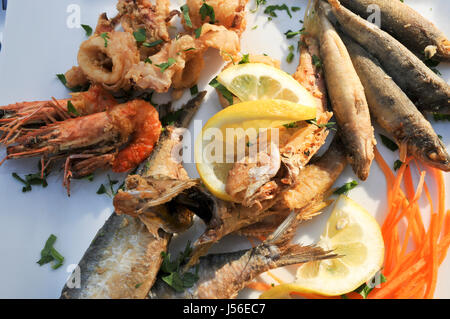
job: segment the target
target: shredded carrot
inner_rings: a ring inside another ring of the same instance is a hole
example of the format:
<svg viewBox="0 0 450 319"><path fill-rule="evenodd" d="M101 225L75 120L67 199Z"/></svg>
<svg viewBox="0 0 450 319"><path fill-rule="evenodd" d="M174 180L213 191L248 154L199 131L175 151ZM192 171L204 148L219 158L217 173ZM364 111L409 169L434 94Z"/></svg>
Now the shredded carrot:
<svg viewBox="0 0 450 319"><path fill-rule="evenodd" d="M266 283L260 282L251 282L245 287L251 289L264 292L265 291L269 290L271 287L272 286Z"/></svg>
<svg viewBox="0 0 450 319"><path fill-rule="evenodd" d="M367 297L372 299L387 298L405 299L410 298L420 299L433 297L437 284L439 267L445 259L450 245L450 210L445 210L445 181L442 171L427 166L410 157L405 156L404 163L395 174L375 147L375 160L386 178L387 213L381 228L385 246L385 259L383 271L387 281L372 290ZM430 209L428 214L430 221L427 228L422 218L426 213L420 210L419 201L424 196L429 203ZM436 186L436 198L431 197L426 179L433 182ZM411 168L415 166L419 177L418 184L414 187ZM292 292L307 298L330 298L322 296L308 295ZM346 295L347 298L362 298L358 293L351 293ZM423 165L424 169L420 169L419 165Z"/></svg>
<svg viewBox="0 0 450 319"><path fill-rule="evenodd" d="M284 284L285 282L280 279L272 273L269 271L268 270L267 275L268 275L273 279L280 284Z"/></svg>

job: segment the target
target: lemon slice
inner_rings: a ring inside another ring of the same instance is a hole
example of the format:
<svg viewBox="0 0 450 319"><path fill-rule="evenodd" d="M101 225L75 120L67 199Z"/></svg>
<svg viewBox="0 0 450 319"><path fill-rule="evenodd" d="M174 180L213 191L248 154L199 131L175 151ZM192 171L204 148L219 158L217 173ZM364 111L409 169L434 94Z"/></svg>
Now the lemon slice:
<svg viewBox="0 0 450 319"><path fill-rule="evenodd" d="M232 201L231 197L225 192L225 184L227 180L229 170L233 167L234 161L227 161L226 155L230 155L225 144L230 133L227 129L234 129L235 136L231 136L233 142L245 138L248 129L254 129L254 132L258 133L260 129L267 129L279 127L286 124L315 118L316 114L316 107L312 106L307 106L281 100L262 100L258 101L251 101L235 104L215 114L206 124L196 141L195 148L195 160L200 177L205 185L215 196L225 200Z"/></svg>
<svg viewBox="0 0 450 319"><path fill-rule="evenodd" d="M242 101L248 101L268 99L277 99L286 100L304 105L315 106L317 102L315 98L290 75L283 71L272 66L260 63L246 63L244 64L231 66L223 71L218 75L217 80Z"/></svg>
<svg viewBox="0 0 450 319"><path fill-rule="evenodd" d="M278 298L285 296L291 292L310 293L328 296L336 296L345 294L353 291L364 283L372 279L382 266L384 258L384 243L379 225L375 219L361 206L346 196L341 196L336 203L333 211L328 221L324 232L318 244L325 249L332 250L342 257L326 260L307 263L298 268L296 281L291 284L283 284L275 287L262 294L260 298Z"/></svg>

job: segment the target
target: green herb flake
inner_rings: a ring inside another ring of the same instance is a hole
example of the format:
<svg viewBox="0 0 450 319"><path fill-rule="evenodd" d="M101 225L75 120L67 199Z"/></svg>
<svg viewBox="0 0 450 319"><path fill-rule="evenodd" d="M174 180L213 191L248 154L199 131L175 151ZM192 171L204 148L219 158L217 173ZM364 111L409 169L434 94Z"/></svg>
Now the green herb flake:
<svg viewBox="0 0 450 319"><path fill-rule="evenodd" d="M160 270L160 275L162 280L177 292L183 292L185 289L193 287L195 283L199 280L198 271L198 267L196 268L195 273L191 272L182 272L182 266L186 264L193 249L190 246L190 242L188 242L185 249L179 256L176 260L172 261L169 253L161 252L161 256L163 257L163 261Z"/></svg>
<svg viewBox="0 0 450 319"><path fill-rule="evenodd" d="M196 50L196 48L192 47L184 50L183 51L183 52L187 52L191 51Z"/></svg>
<svg viewBox="0 0 450 319"><path fill-rule="evenodd" d="M209 23L213 24L216 22L215 19L215 15L214 8L206 3L206 0L203 0L203 4L200 8L199 12L201 16L202 21L203 21L207 18L205 17L209 17Z"/></svg>
<svg viewBox="0 0 450 319"><path fill-rule="evenodd" d="M382 134L380 134L381 140L384 145L389 149L392 151L394 151L398 150L398 147L396 143L389 138Z"/></svg>
<svg viewBox="0 0 450 319"><path fill-rule="evenodd" d="M243 64L250 63L249 54L244 54L241 60L238 64Z"/></svg>
<svg viewBox="0 0 450 319"><path fill-rule="evenodd" d="M185 4L180 8L183 14L183 16L185 20L187 26L192 28L193 27L191 19L190 20L189 8L187 4Z"/></svg>
<svg viewBox="0 0 450 319"><path fill-rule="evenodd" d="M64 74L56 74L57 77L61 82L64 86L67 86L67 82L66 78Z"/></svg>
<svg viewBox="0 0 450 319"><path fill-rule="evenodd" d="M194 96L199 93L198 87L199 86L195 85L194 86L190 88L190 92L192 96Z"/></svg>
<svg viewBox="0 0 450 319"><path fill-rule="evenodd" d="M283 125L285 128L296 128L297 126L297 122L293 122L291 123L290 123Z"/></svg>
<svg viewBox="0 0 450 319"><path fill-rule="evenodd" d="M301 9L301 7L298 7L295 6L291 7L291 10L294 12L300 11Z"/></svg>
<svg viewBox="0 0 450 319"><path fill-rule="evenodd" d="M151 48L149 47L154 47L164 42L162 41L164 40L160 39L153 42L149 43L146 42L142 44L143 46L147 47Z"/></svg>
<svg viewBox="0 0 450 319"><path fill-rule="evenodd" d="M39 261L36 262L41 266L42 266L53 261L56 261L52 266L53 269L57 269L61 266L62 266L64 261L64 257L53 247L55 242L56 242L57 237L55 235L51 234L47 240L44 247L41 252L41 257Z"/></svg>
<svg viewBox="0 0 450 319"><path fill-rule="evenodd" d="M277 17L277 14L274 12L278 10L282 11L282 10L286 11L286 12L291 19L292 17L292 16L288 6L285 4L281 5L273 5L267 6L264 12L266 14L270 15L270 17Z"/></svg>
<svg viewBox="0 0 450 319"><path fill-rule="evenodd" d="M196 39L197 37L198 39L201 35L202 31L202 26L201 26L195 30Z"/></svg>
<svg viewBox="0 0 450 319"><path fill-rule="evenodd" d="M292 31L293 30L288 30L288 31L284 33L288 40L289 39L290 39L294 37L303 33L304 32L304 28L302 28L302 29L296 32Z"/></svg>
<svg viewBox="0 0 450 319"><path fill-rule="evenodd" d="M433 119L436 121L450 121L450 114L443 114L437 113L433 113Z"/></svg>
<svg viewBox="0 0 450 319"><path fill-rule="evenodd" d="M81 24L81 27L85 30L87 38L88 37L90 37L92 35L93 31L93 30L89 25Z"/></svg>
<svg viewBox="0 0 450 319"><path fill-rule="evenodd" d="M366 283L365 283L356 289L355 292L360 294L364 299L366 299L370 292L374 289L375 285L375 281L377 277L377 274L375 277L370 280L369 285ZM380 283L385 283L387 280L385 276L381 273L380 274Z"/></svg>
<svg viewBox="0 0 450 319"><path fill-rule="evenodd" d="M358 184L358 182L353 180L353 181L347 183L342 186L336 190L333 194L339 195L346 194L351 190L357 186Z"/></svg>
<svg viewBox="0 0 450 319"><path fill-rule="evenodd" d="M99 195L106 194L106 186L105 188L104 184L101 184L101 185L97 191L96 193Z"/></svg>
<svg viewBox="0 0 450 319"><path fill-rule="evenodd" d="M229 103L231 106L233 103L233 94L224 86L218 82L217 78L216 76L209 84L209 85L218 90Z"/></svg>
<svg viewBox="0 0 450 319"><path fill-rule="evenodd" d="M395 172L396 171L403 165L403 162L399 160L396 160L394 163L393 167Z"/></svg>
<svg viewBox="0 0 450 319"><path fill-rule="evenodd" d="M135 285L135 287L136 289L140 288L140 285L141 287L143 283L139 283Z"/></svg>
<svg viewBox="0 0 450 319"><path fill-rule="evenodd" d="M255 9L251 10L252 13L254 13L258 10L261 5L265 5L267 1L268 0L256 0L256 5Z"/></svg>
<svg viewBox="0 0 450 319"><path fill-rule="evenodd" d="M258 28L258 25L254 25L252 28L252 30L254 30Z"/></svg>
<svg viewBox="0 0 450 319"><path fill-rule="evenodd" d="M76 116L80 116L79 112L76 109L71 101L69 100L67 103L67 107L68 113Z"/></svg>
<svg viewBox="0 0 450 319"><path fill-rule="evenodd" d="M174 58L170 58L169 57L168 62L157 65L156 66L160 68L162 73L164 72L170 67L177 62L176 61Z"/></svg>
<svg viewBox="0 0 450 319"><path fill-rule="evenodd" d="M161 119L161 122L163 126L173 125L178 121L180 120L181 116L183 113L183 109L176 110L178 111L168 113L168 114Z"/></svg>
<svg viewBox="0 0 450 319"><path fill-rule="evenodd" d="M321 69L322 67L322 63L320 59L320 58L315 55L313 55L312 58L312 62L314 66L318 69Z"/></svg>
<svg viewBox="0 0 450 319"><path fill-rule="evenodd" d="M100 37L104 39L104 45L106 49L108 46L108 39L110 39L109 36L107 32L105 32L101 34L100 33Z"/></svg>
<svg viewBox="0 0 450 319"><path fill-rule="evenodd" d="M306 122L313 125L317 126L319 128L326 128L331 129L336 131L336 128L334 127L336 124L336 122L330 122L323 124L318 124L316 119L312 120L307 120Z"/></svg>
<svg viewBox="0 0 450 319"><path fill-rule="evenodd" d="M146 32L145 28L139 28L137 31L133 32L133 35L137 43L142 43L146 41Z"/></svg>
<svg viewBox="0 0 450 319"><path fill-rule="evenodd" d="M152 60L150 58L146 58L144 62L146 63L153 64Z"/></svg>

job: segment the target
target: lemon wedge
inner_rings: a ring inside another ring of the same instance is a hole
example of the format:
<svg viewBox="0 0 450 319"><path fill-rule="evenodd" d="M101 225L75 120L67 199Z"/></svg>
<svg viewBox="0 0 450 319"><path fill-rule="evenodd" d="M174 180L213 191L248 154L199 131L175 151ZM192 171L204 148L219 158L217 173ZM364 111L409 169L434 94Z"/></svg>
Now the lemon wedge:
<svg viewBox="0 0 450 319"><path fill-rule="evenodd" d="M336 296L345 294L353 291L364 283L372 279L382 266L384 258L384 243L379 225L375 219L361 206L346 196L340 196L328 221L318 245L327 250L332 250L342 257L333 259L311 262L298 267L296 282L289 284L283 284L275 287L263 293L260 298L280 298L287 295L291 292L310 293L328 296Z"/></svg>
<svg viewBox="0 0 450 319"><path fill-rule="evenodd" d="M280 69L261 63L246 63L244 64L231 66L223 71L218 75L217 80L242 101L248 101L270 99L278 99L285 100L304 105L315 106L317 101L313 96L290 75Z"/></svg>
<svg viewBox="0 0 450 319"><path fill-rule="evenodd" d="M227 160L228 151L225 145L230 138L228 129L234 129L235 136L231 136L233 142L244 139L247 129L253 129L257 132L266 129L275 128L289 123L306 120L314 119L316 115L316 107L297 104L289 101L279 100L260 100L258 101L251 101L235 104L215 114L206 124L196 141L194 150L196 164L200 177L205 185L213 195L221 199L231 201L231 197L226 193L225 188L229 170L233 167L234 161Z"/></svg>

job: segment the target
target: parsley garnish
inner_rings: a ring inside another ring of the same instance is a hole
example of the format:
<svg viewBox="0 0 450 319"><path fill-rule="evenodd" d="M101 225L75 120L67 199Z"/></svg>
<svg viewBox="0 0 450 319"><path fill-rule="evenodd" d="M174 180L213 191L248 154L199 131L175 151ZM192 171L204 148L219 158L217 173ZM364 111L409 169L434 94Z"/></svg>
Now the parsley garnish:
<svg viewBox="0 0 450 319"><path fill-rule="evenodd" d="M369 285L366 282L354 291L358 293L365 299L366 299L369 293L373 290L377 283L375 281L377 277L377 274L375 277L370 280ZM387 281L385 276L381 273L380 274L380 283L384 283Z"/></svg>
<svg viewBox="0 0 450 319"><path fill-rule="evenodd" d="M198 92L198 87L199 86L195 85L194 86L190 88L190 92L193 97L195 95L198 94L199 90Z"/></svg>
<svg viewBox="0 0 450 319"><path fill-rule="evenodd" d="M342 186L336 190L333 194L340 195L345 194L347 193L358 185L358 182L353 180L353 181L347 183Z"/></svg>
<svg viewBox="0 0 450 319"><path fill-rule="evenodd" d="M141 28L134 32L133 31L133 35L137 42L140 43L145 42L146 38L146 30L143 28Z"/></svg>
<svg viewBox="0 0 450 319"><path fill-rule="evenodd" d="M146 42L142 44L143 46L148 47L153 47L158 45L162 43L164 41L160 39L153 42L149 43Z"/></svg>
<svg viewBox="0 0 450 319"><path fill-rule="evenodd" d="M394 151L398 150L398 147L396 143L384 135L382 134L380 134L380 135L382 142L386 147L392 151Z"/></svg>
<svg viewBox="0 0 450 319"><path fill-rule="evenodd" d="M264 12L266 14L270 15L270 17L277 17L277 14L274 12L277 10L285 10L291 19L292 17L292 16L288 6L285 4L281 5L271 5L267 7L266 8Z"/></svg>
<svg viewBox="0 0 450 319"><path fill-rule="evenodd" d="M396 171L403 165L403 162L399 160L396 160L394 163L393 167L395 172Z"/></svg>
<svg viewBox="0 0 450 319"><path fill-rule="evenodd" d="M51 268L56 269L63 265L64 259L64 258L53 246L56 241L57 237L56 236L52 234L47 240L45 245L41 252L41 257L39 261L36 262L41 266L48 263L52 262L54 260L57 262L51 266L53 267Z"/></svg>
<svg viewBox="0 0 450 319"><path fill-rule="evenodd" d="M290 123L283 125L285 128L296 128L297 126L297 122L293 122L291 123Z"/></svg>
<svg viewBox="0 0 450 319"><path fill-rule="evenodd" d="M291 7L291 10L294 12L300 11L301 9L301 7L298 7L295 6Z"/></svg>
<svg viewBox="0 0 450 319"><path fill-rule="evenodd" d="M66 78L64 74L56 74L57 77L61 82L64 86L73 92L79 92L83 90L83 87L79 86L72 88L67 86L67 82Z"/></svg>
<svg viewBox="0 0 450 319"><path fill-rule="evenodd" d="M176 60L174 58L170 58L169 57L168 62L157 65L155 65L161 69L161 72L163 72L169 68L171 66L176 63Z"/></svg>
<svg viewBox="0 0 450 319"><path fill-rule="evenodd" d="M150 58L146 58L144 62L146 63L153 64L152 60Z"/></svg>
<svg viewBox="0 0 450 319"><path fill-rule="evenodd" d="M41 186L45 189L48 185L46 178L48 175L45 171L42 179L41 176L42 176L41 172L37 172L39 173L25 175L25 179L21 178L17 173L12 173L13 178L14 178L23 184L24 184L24 187L22 188L22 192L29 192L32 190L32 186Z"/></svg>
<svg viewBox="0 0 450 319"><path fill-rule="evenodd" d="M91 36L93 31L93 30L89 25L81 24L81 27L85 30L86 34L87 37Z"/></svg>
<svg viewBox="0 0 450 319"><path fill-rule="evenodd" d="M214 8L206 3L206 0L203 0L203 4L200 8L199 12L201 16L202 21L204 21L208 15L211 24L213 24L216 22L215 19L215 15Z"/></svg>
<svg viewBox="0 0 450 319"><path fill-rule="evenodd" d="M217 77L216 76L209 84L209 85L218 90L229 103L231 106L233 103L233 94L224 86L217 81Z"/></svg>
<svg viewBox="0 0 450 319"><path fill-rule="evenodd" d="M168 113L168 114L161 119L161 122L163 126L172 125L174 125L180 118L183 113L183 109L176 110L178 111ZM191 92L192 94L192 91Z"/></svg>
<svg viewBox="0 0 450 319"><path fill-rule="evenodd" d="M249 55L250 54L244 54L241 60L238 64L245 64L250 62Z"/></svg>
<svg viewBox="0 0 450 319"><path fill-rule="evenodd" d="M450 121L450 114L445 114L433 113L433 119L436 121Z"/></svg>
<svg viewBox="0 0 450 319"><path fill-rule="evenodd" d="M336 128L334 128L334 124L335 126L336 122L330 122L323 124L318 124L316 119L312 120L307 120L306 122L310 124L312 124L318 127L319 128L326 128L334 130L336 130Z"/></svg>
<svg viewBox="0 0 450 319"><path fill-rule="evenodd" d="M304 32L304 28L302 28L302 29L296 32L292 31L293 30L288 30L288 31L284 33L286 35L287 39L293 38L294 37L298 35L303 33Z"/></svg>
<svg viewBox="0 0 450 319"><path fill-rule="evenodd" d="M104 39L104 45L106 49L108 45L108 39L110 39L108 34L109 33L105 32L101 34L100 33L100 37Z"/></svg>
<svg viewBox="0 0 450 319"><path fill-rule="evenodd" d="M256 0L256 5L255 9L251 10L252 13L255 13L258 9L260 5L264 5L266 4L266 0Z"/></svg>
<svg viewBox="0 0 450 319"><path fill-rule="evenodd" d="M188 27L193 27L192 22L190 18L189 12L189 8L187 4L185 4L180 8L183 14L185 20Z"/></svg>
<svg viewBox="0 0 450 319"><path fill-rule="evenodd" d="M190 242L188 242L184 252L180 253L179 257L174 261L170 261L170 253L161 252L161 256L163 257L163 261L160 269L161 279L176 291L179 292L183 292L185 289L193 287L195 283L199 280L198 271L198 266L196 269L195 273L187 272L182 273L181 266L187 262L192 250L190 246Z"/></svg>
<svg viewBox="0 0 450 319"><path fill-rule="evenodd" d="M294 51L295 49L293 45L291 45L287 48L289 49L289 53L286 59L287 62L290 63L293 61L294 55Z"/></svg>
<svg viewBox="0 0 450 319"><path fill-rule="evenodd" d="M69 114L72 114L76 116L80 116L79 112L76 109L70 100L67 103L67 109Z"/></svg>
<svg viewBox="0 0 450 319"><path fill-rule="evenodd" d="M202 26L201 26L195 30L196 39L197 37L198 39L201 35L202 31Z"/></svg>
<svg viewBox="0 0 450 319"><path fill-rule="evenodd" d="M120 182L116 180L111 180L111 178L109 174L107 175L108 181L108 187L103 184L102 183L96 193L99 195L105 194L109 196L109 197L113 197L117 194L119 190L123 188L124 183L123 183L119 186L117 190L114 190L114 185L118 184ZM109 190L108 188L109 186Z"/></svg>
<svg viewBox="0 0 450 319"><path fill-rule="evenodd" d="M322 63L320 59L320 58L315 55L313 55L312 58L312 62L314 66L318 69L322 68Z"/></svg>

